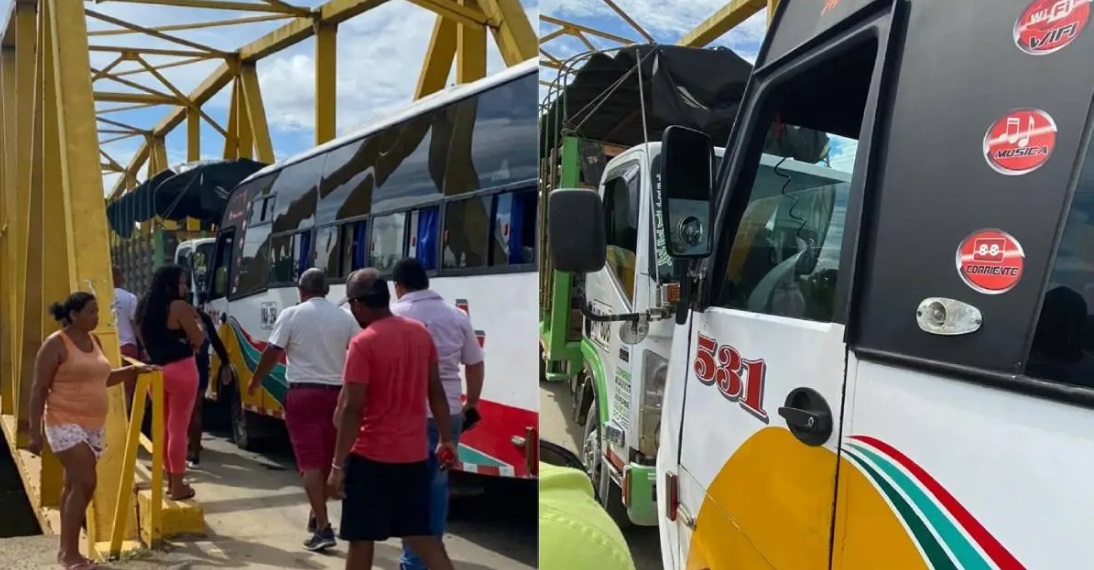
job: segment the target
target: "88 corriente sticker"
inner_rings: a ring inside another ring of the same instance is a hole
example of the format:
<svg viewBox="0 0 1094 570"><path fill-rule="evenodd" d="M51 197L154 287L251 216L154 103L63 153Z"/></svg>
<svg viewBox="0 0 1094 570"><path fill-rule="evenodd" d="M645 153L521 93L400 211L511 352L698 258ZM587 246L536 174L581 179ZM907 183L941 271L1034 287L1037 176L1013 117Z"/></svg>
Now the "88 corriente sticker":
<svg viewBox="0 0 1094 570"><path fill-rule="evenodd" d="M983 229L975 232L964 239L959 246L956 255L956 263L959 274L966 285L978 292L990 295L1006 293L1015 287L1022 278L1024 263L1024 252L1019 242L1012 236L998 229Z"/></svg>
<svg viewBox="0 0 1094 570"><path fill-rule="evenodd" d="M1025 53L1036 56L1052 54L1070 45L1081 35L1089 22L1092 0L1034 0L1020 16L1015 24L1013 35L1017 46Z"/></svg>
<svg viewBox="0 0 1094 570"><path fill-rule="evenodd" d="M1057 128L1055 121L1048 113L1038 109L1014 109L993 123L989 128L983 140L983 150L985 158L992 169L1001 174L1012 176L1027 174L1036 170L1047 162L1055 148Z"/></svg>

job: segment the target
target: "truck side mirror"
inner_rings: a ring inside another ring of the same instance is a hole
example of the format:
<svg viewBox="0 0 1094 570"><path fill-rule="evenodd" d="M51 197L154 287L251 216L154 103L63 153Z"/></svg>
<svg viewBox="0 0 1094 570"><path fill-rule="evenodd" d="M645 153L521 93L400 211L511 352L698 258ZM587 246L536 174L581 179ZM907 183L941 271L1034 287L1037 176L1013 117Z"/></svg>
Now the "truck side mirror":
<svg viewBox="0 0 1094 570"><path fill-rule="evenodd" d="M577 273L595 273L604 267L606 260L606 232L604 224L603 205L599 195L595 190L579 189L559 189L549 192L547 217L548 231L548 245L554 267L559 271Z"/></svg>
<svg viewBox="0 0 1094 570"><path fill-rule="evenodd" d="M664 131L662 139L659 180L657 200L664 226L667 251L672 257L683 259L698 259L708 257L712 250L714 212L713 205L713 180L714 148L709 136L699 131L679 126L671 126Z"/></svg>

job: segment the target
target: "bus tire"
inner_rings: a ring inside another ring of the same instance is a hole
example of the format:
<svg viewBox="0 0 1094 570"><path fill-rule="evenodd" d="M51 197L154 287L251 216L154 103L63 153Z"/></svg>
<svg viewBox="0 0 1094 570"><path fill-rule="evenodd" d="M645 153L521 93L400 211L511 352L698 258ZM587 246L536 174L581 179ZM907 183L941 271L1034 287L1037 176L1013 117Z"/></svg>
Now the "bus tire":
<svg viewBox="0 0 1094 570"><path fill-rule="evenodd" d="M585 465L586 473L590 477L597 499L620 529L627 529L632 525L622 501L622 490L612 482L604 458L598 405L595 396L588 409L583 431L581 458Z"/></svg>
<svg viewBox="0 0 1094 570"><path fill-rule="evenodd" d="M229 387L228 393L231 394L230 411L231 433L233 442L241 450L249 451L253 449L252 429L254 420L249 412L243 408L243 403L238 386L234 384Z"/></svg>

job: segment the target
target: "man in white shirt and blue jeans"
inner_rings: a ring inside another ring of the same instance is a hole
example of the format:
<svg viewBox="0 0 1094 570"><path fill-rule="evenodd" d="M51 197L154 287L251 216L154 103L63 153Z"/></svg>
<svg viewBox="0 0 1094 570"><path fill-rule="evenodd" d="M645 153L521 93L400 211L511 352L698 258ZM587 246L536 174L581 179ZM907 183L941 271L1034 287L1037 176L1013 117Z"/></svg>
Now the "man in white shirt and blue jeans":
<svg viewBox="0 0 1094 570"><path fill-rule="evenodd" d="M303 544L308 551L320 551L334 546L337 542L328 517L326 482L332 466L336 435L334 417L342 384L343 367L350 342L362 329L351 314L325 298L330 291L322 270L311 268L302 273L298 282L300 303L281 311L276 320L267 345L252 377L248 390L254 395L261 387L262 381L276 365L284 352L287 359L286 377L289 387L284 403L285 423L312 512L308 522L308 530L311 535Z"/></svg>
<svg viewBox="0 0 1094 570"><path fill-rule="evenodd" d="M114 284L114 295L112 307L116 322L116 328L122 356L140 360L141 356L136 333L138 329L136 325L136 310L138 303L137 296L125 289L124 274L118 266L112 266L112 273ZM125 386L127 402L131 402L136 383L135 378L132 382L126 381Z"/></svg>
<svg viewBox="0 0 1094 570"><path fill-rule="evenodd" d="M437 347L440 376L449 404L454 442L458 446L466 411L477 407L481 394L484 376L484 355L468 315L429 289L429 281L425 270L417 259L409 258L399 261L393 268L393 278L397 300L391 308L393 314L419 321L426 325ZM439 441L438 429L431 415L428 420L428 437L429 463L433 476L430 505L431 532L436 536L443 536L447 522L449 493L447 471L442 471L434 453ZM426 570L425 563L404 543L400 566L401 570ZM467 390L465 403L460 400L463 393L460 371L461 363L465 369Z"/></svg>

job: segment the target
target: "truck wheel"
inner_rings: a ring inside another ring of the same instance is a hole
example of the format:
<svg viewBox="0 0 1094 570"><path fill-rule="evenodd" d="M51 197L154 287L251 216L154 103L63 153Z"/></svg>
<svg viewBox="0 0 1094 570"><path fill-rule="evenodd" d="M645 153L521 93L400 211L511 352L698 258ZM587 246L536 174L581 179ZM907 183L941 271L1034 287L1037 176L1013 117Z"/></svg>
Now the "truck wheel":
<svg viewBox="0 0 1094 570"><path fill-rule="evenodd" d="M627 529L632 525L622 501L622 490L611 481L608 469L604 464L603 443L600 430L598 403L594 397L587 413L583 433L581 458L585 465L586 471L592 482L598 500L615 522L622 529Z"/></svg>
<svg viewBox="0 0 1094 570"><path fill-rule="evenodd" d="M253 442L250 434L253 420L250 413L244 409L241 395L239 393L238 385L233 384L228 387L231 395L230 411L232 432L232 439L238 448L249 451L253 448Z"/></svg>

